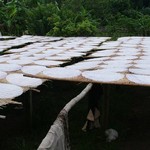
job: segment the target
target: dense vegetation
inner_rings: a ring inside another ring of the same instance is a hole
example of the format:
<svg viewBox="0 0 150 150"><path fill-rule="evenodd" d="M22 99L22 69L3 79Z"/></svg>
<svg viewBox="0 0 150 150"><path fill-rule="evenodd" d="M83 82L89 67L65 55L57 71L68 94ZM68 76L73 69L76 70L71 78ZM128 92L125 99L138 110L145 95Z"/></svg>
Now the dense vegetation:
<svg viewBox="0 0 150 150"><path fill-rule="evenodd" d="M28 0L0 0L0 32L4 35L17 35L28 34L39 35L62 36L127 36L131 35L146 36L150 35L150 0L88 0Z"/></svg>

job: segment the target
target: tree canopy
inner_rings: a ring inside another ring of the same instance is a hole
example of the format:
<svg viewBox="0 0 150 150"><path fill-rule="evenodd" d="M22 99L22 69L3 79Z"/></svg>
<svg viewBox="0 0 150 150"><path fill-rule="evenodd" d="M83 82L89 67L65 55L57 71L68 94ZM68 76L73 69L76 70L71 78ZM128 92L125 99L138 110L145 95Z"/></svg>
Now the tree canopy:
<svg viewBox="0 0 150 150"><path fill-rule="evenodd" d="M0 32L4 35L19 35L28 34L39 35L62 36L129 36L133 35L142 36L146 36L150 35L150 0L92 0L94 1L88 0L33 0L0 0Z"/></svg>

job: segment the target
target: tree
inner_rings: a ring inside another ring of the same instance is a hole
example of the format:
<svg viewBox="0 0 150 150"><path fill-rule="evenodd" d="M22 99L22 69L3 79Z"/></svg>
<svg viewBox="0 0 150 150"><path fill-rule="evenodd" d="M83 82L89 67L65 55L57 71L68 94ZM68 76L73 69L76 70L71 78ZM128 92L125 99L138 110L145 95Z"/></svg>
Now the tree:
<svg viewBox="0 0 150 150"><path fill-rule="evenodd" d="M138 9L145 8L146 7L150 7L150 1L148 0L131 0L131 2L132 2L134 7Z"/></svg>

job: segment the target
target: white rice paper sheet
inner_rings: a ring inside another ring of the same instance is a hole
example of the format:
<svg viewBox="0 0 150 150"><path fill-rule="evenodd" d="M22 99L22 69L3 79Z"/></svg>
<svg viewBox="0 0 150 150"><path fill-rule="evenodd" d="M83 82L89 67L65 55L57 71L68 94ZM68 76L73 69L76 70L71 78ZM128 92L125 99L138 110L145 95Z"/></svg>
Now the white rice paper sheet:
<svg viewBox="0 0 150 150"><path fill-rule="evenodd" d="M137 84L146 85L150 85L150 76L144 75L131 74L127 74L126 77L128 80Z"/></svg>
<svg viewBox="0 0 150 150"><path fill-rule="evenodd" d="M35 64L43 66L57 66L64 63L63 61L59 61L45 60L38 60L34 61L34 65Z"/></svg>
<svg viewBox="0 0 150 150"><path fill-rule="evenodd" d="M84 71L82 74L82 76L88 79L98 82L111 82L118 81L124 78L124 75L120 73L112 72L108 70L95 70L93 71Z"/></svg>
<svg viewBox="0 0 150 150"><path fill-rule="evenodd" d="M9 52L14 53L19 53L27 51L27 49L25 48L20 48L16 49L10 49Z"/></svg>
<svg viewBox="0 0 150 150"><path fill-rule="evenodd" d="M11 47L11 45L9 46L10 45L5 46L7 45L0 45L1 52L2 51L6 49Z"/></svg>
<svg viewBox="0 0 150 150"><path fill-rule="evenodd" d="M117 47L122 43L119 41L107 41L109 42L104 42L102 45L102 46L105 45L112 47L110 46L115 47L113 46Z"/></svg>
<svg viewBox="0 0 150 150"><path fill-rule="evenodd" d="M7 74L6 79L7 81L12 84L24 87L34 88L37 87L43 83L44 82L40 79L27 77L23 76L23 74L17 73L13 73L8 75Z"/></svg>
<svg viewBox="0 0 150 150"><path fill-rule="evenodd" d="M48 77L61 79L74 78L80 76L81 72L78 70L66 68L57 67L55 68L50 68L44 71L43 70L43 75L44 75Z"/></svg>
<svg viewBox="0 0 150 150"><path fill-rule="evenodd" d="M97 46L88 45L87 42L83 43L79 48L86 49L92 49L90 50L97 48ZM75 48L76 48L76 47L75 46Z"/></svg>
<svg viewBox="0 0 150 150"><path fill-rule="evenodd" d="M130 48L137 48L137 45L135 44L128 44L125 42L124 42L121 44L120 45L118 48L120 49L121 47L121 49Z"/></svg>
<svg viewBox="0 0 150 150"><path fill-rule="evenodd" d="M95 61L103 61L111 59L110 57L100 57L98 58L91 58L84 61L90 62Z"/></svg>
<svg viewBox="0 0 150 150"><path fill-rule="evenodd" d="M125 68L123 69L127 68L126 69L132 66L132 64L125 63L121 62L112 62L114 63L109 62L109 63L106 64L106 63L102 66L105 68L123 68L121 69Z"/></svg>
<svg viewBox="0 0 150 150"><path fill-rule="evenodd" d="M22 59L18 59L14 60L10 60L6 62L10 64L14 64L23 65L32 64L33 61L32 60Z"/></svg>
<svg viewBox="0 0 150 150"><path fill-rule="evenodd" d="M80 57L85 55L85 53L76 52L68 51L60 54L58 55L63 57L64 56L76 57Z"/></svg>
<svg viewBox="0 0 150 150"><path fill-rule="evenodd" d="M116 40L120 42L125 42L129 40L131 38L129 37L120 37Z"/></svg>
<svg viewBox="0 0 150 150"><path fill-rule="evenodd" d="M63 52L63 50L54 50L50 49L48 50L42 51L42 53L47 54L50 56L51 55L55 55Z"/></svg>
<svg viewBox="0 0 150 150"><path fill-rule="evenodd" d="M98 67L98 65L102 62L100 61L95 61L89 62L83 61L85 62L81 62L65 67L68 68L72 69L83 70L92 69Z"/></svg>
<svg viewBox="0 0 150 150"><path fill-rule="evenodd" d="M125 44L138 45L141 43L142 39L138 39L132 38L134 39L131 39L126 42L124 42Z"/></svg>
<svg viewBox="0 0 150 150"><path fill-rule="evenodd" d="M150 60L150 55L146 56L140 56L140 59L143 60Z"/></svg>
<svg viewBox="0 0 150 150"><path fill-rule="evenodd" d="M31 51L24 51L26 52L22 52L21 55L26 56L28 56L36 54L37 53L33 51L29 52Z"/></svg>
<svg viewBox="0 0 150 150"><path fill-rule="evenodd" d="M118 50L117 55L124 56L136 56L140 54L140 52L128 51L124 52L126 51L119 51Z"/></svg>
<svg viewBox="0 0 150 150"><path fill-rule="evenodd" d="M0 91L0 99L12 99L16 97L21 95L23 93L23 89L20 87L12 84L8 84L0 83L0 89L3 89L1 90Z"/></svg>
<svg viewBox="0 0 150 150"><path fill-rule="evenodd" d="M9 72L16 71L20 70L22 66L15 64L0 64L0 71Z"/></svg>
<svg viewBox="0 0 150 150"><path fill-rule="evenodd" d="M104 61L104 63L110 65L114 65L119 66L129 64L129 66L132 62L132 60L123 60L119 59L121 60L110 60Z"/></svg>
<svg viewBox="0 0 150 150"><path fill-rule="evenodd" d="M79 52L83 53L84 52L88 52L92 50L91 48L85 47L75 47L75 48L71 50L74 52Z"/></svg>
<svg viewBox="0 0 150 150"><path fill-rule="evenodd" d="M71 59L71 57L69 56L63 56L55 55L57 56L53 56L45 57L45 59L49 60L62 61L66 61Z"/></svg>
<svg viewBox="0 0 150 150"><path fill-rule="evenodd" d="M138 58L138 56L131 56L123 55L119 55L121 56L117 56L111 57L111 59L116 60L133 60Z"/></svg>
<svg viewBox="0 0 150 150"><path fill-rule="evenodd" d="M19 54L8 54L3 57L5 57L9 59L7 60L14 59L18 59L21 55L21 53L17 53Z"/></svg>
<svg viewBox="0 0 150 150"><path fill-rule="evenodd" d="M0 63L5 62L10 59L8 57L0 56Z"/></svg>
<svg viewBox="0 0 150 150"><path fill-rule="evenodd" d="M143 53L142 51L143 55L148 56L150 56L150 51L143 51Z"/></svg>
<svg viewBox="0 0 150 150"><path fill-rule="evenodd" d="M133 69L129 69L129 72L134 74L145 75L150 75L150 69L135 69L131 68Z"/></svg>
<svg viewBox="0 0 150 150"><path fill-rule="evenodd" d="M149 40L148 42L142 43L142 45L141 46L144 51L147 50L145 51L149 51L150 45L149 44Z"/></svg>
<svg viewBox="0 0 150 150"><path fill-rule="evenodd" d="M150 64L150 59L148 60L149 59L145 60L134 60L134 63L139 64Z"/></svg>
<svg viewBox="0 0 150 150"><path fill-rule="evenodd" d="M46 49L45 46L40 47L28 48L28 51L31 52L39 53L45 50Z"/></svg>
<svg viewBox="0 0 150 150"><path fill-rule="evenodd" d="M120 66L112 65L101 65L103 66L99 66L102 68L109 71L114 72L124 72L128 71L128 67L124 65Z"/></svg>
<svg viewBox="0 0 150 150"><path fill-rule="evenodd" d="M31 61L38 60L42 59L44 57L40 57L36 56L38 57L34 56L22 56L18 59L23 60L27 60Z"/></svg>
<svg viewBox="0 0 150 150"><path fill-rule="evenodd" d="M149 69L150 71L150 64L146 64L142 63L143 64L134 64L134 67L142 69Z"/></svg>
<svg viewBox="0 0 150 150"><path fill-rule="evenodd" d="M51 55L40 53L36 54L33 54L34 57L44 58L50 56L51 56Z"/></svg>
<svg viewBox="0 0 150 150"><path fill-rule="evenodd" d="M25 66L21 68L21 71L26 74L36 75L41 72L47 69L45 66L44 66L30 65L29 66Z"/></svg>
<svg viewBox="0 0 150 150"><path fill-rule="evenodd" d="M103 51L98 51L94 53L93 53L89 56L97 57L104 56L108 56L115 55L116 51L117 50L101 50Z"/></svg>
<svg viewBox="0 0 150 150"><path fill-rule="evenodd" d="M0 79L4 79L7 75L7 73L2 71L0 71Z"/></svg>
<svg viewBox="0 0 150 150"><path fill-rule="evenodd" d="M120 47L118 50L119 52L128 53L128 52L133 53L140 52L142 50L140 48L132 47Z"/></svg>

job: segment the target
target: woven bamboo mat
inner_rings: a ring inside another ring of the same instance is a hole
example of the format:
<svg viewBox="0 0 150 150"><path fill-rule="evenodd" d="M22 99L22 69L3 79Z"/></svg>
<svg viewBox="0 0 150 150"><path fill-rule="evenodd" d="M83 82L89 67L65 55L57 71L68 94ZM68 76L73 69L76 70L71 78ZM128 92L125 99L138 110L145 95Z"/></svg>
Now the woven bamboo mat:
<svg viewBox="0 0 150 150"><path fill-rule="evenodd" d="M8 40L0 41L0 51L6 55L0 55L0 70L7 73L6 77L0 79L0 83L17 84L16 82L10 82L7 77L14 76L11 74L22 74L26 76L33 77L28 80L32 80L32 78L41 78L41 84L47 80L64 80L68 81L107 84L131 85L144 86L150 86L150 72L148 71L150 68L150 60L149 62L150 54L150 47L149 45L150 37L122 37L117 39L117 41L110 41L110 37L70 37L66 38L62 37L55 37L33 36L26 36L18 37L12 39L8 38ZM10 64L10 65L14 64L20 66L20 69L2 67ZM22 84L18 85L23 89L23 93L32 88L33 87L28 86L24 86L23 87ZM0 105L7 103L11 103L13 101L9 100L0 99ZM32 73L32 66L34 71ZM38 66L40 67L33 67Z"/></svg>

